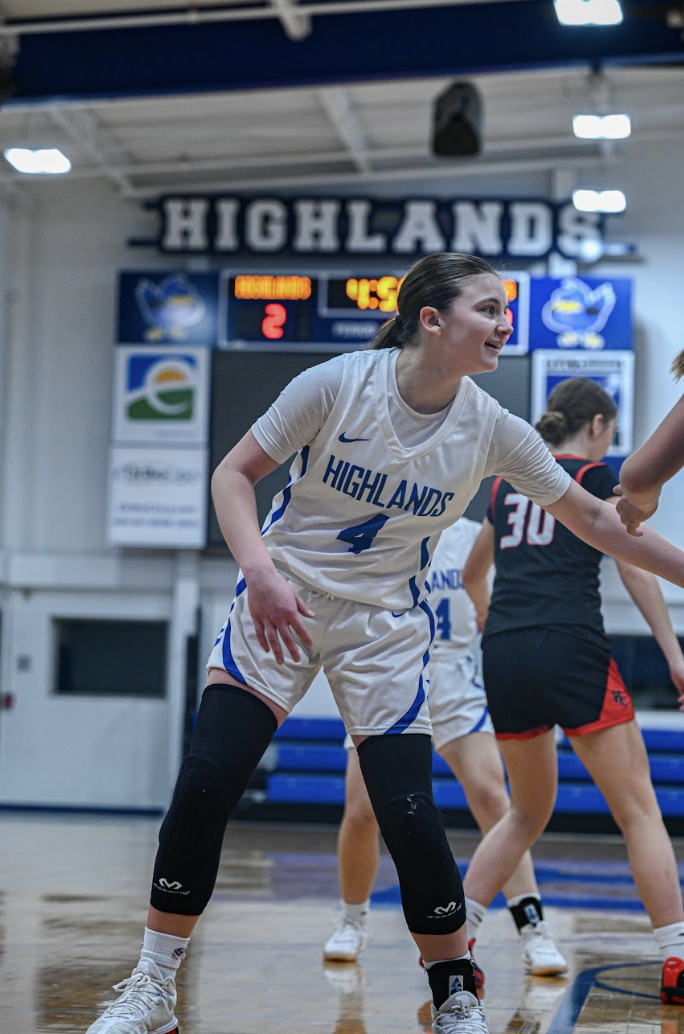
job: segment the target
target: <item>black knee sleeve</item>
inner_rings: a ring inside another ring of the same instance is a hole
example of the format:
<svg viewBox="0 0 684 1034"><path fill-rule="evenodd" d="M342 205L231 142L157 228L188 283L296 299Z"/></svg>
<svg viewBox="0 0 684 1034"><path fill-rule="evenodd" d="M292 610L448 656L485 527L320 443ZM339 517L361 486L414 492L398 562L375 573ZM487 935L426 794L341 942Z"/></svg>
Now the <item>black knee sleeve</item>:
<svg viewBox="0 0 684 1034"><path fill-rule="evenodd" d="M249 692L232 685L208 686L203 695L190 750L181 767L171 804L160 830L150 902L155 909L176 914L199 915L204 909L214 889L225 828L229 817L245 790L277 727L276 717L268 706Z"/></svg>
<svg viewBox="0 0 684 1034"><path fill-rule="evenodd" d="M432 792L432 750L430 737L418 734L370 736L358 748L359 761L380 830L397 869L405 918L411 932L421 934L451 934L464 924L466 916L462 882L444 831L441 815L434 802Z"/></svg>

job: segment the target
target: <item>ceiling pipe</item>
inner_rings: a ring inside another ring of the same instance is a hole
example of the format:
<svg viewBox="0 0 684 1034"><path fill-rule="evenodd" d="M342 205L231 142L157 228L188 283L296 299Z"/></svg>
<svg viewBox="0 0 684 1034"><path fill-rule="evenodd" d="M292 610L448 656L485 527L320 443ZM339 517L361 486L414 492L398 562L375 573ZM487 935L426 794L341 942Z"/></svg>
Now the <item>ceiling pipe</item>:
<svg viewBox="0 0 684 1034"><path fill-rule="evenodd" d="M185 184L181 186L164 184L135 188L121 195L125 199L137 201L159 198L160 194L175 192L179 194L222 193L271 189L275 187L285 187L289 190L298 187L332 186L341 182L350 184L412 180L418 178L426 181L444 179L465 179L489 173L501 173L512 174L524 172L553 171L561 161L566 164L571 160L566 155L562 158L550 156L542 159L508 159L484 161L473 167L468 167L466 162L462 168L446 170L439 163L429 169L423 165L367 172L302 174L291 176L281 173L277 176L231 181L207 181L191 185ZM596 157L572 158L572 165L577 168L595 168L600 158Z"/></svg>
<svg viewBox="0 0 684 1034"><path fill-rule="evenodd" d="M208 23L273 18L281 18L281 12L272 4L259 6L246 6L223 10L188 8L184 11L160 14L126 15L50 20L32 19L28 21L5 22L0 24L0 36L19 37L23 35L85 31L94 31L176 25L192 25ZM383 10L414 9L423 7L456 6L466 4L518 2L515 0L334 0L318 2L304 3L295 10L299 18L330 14L360 13Z"/></svg>

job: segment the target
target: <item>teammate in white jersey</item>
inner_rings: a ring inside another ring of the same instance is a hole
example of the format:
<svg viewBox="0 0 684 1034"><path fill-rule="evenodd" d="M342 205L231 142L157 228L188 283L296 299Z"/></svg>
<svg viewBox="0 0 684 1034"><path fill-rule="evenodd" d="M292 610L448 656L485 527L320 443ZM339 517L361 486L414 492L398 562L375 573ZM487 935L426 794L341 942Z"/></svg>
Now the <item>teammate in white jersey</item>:
<svg viewBox="0 0 684 1034"><path fill-rule="evenodd" d="M130 978L117 986L123 993L89 1029L89 1034L171 1034L177 1032L175 974L192 932L213 891L226 823L276 730L322 667L354 744L381 831L397 868L406 923L425 962L434 1001L434 1034L487 1034L487 1021L475 995L474 973L467 944L463 887L432 796L430 723L423 679L435 622L425 599L430 558L441 532L461 516L484 476L499 474L597 548L649 568L684 587L684 554L649 530L640 539L627 535L614 508L585 492L555 461L536 432L476 386L468 375L494 370L511 329L502 281L487 262L472 256L443 252L417 260L402 282L398 315L378 331L373 350L346 354L300 375L222 461L211 479L218 524L241 570L234 602L208 663L209 671L190 750L181 767L171 805L161 827L141 956ZM294 453L289 485L278 498L262 533L258 523L254 485Z"/></svg>
<svg viewBox="0 0 684 1034"><path fill-rule="evenodd" d="M481 672L481 656L475 608L462 583L461 572L482 525L463 517L444 532L435 551L427 580L430 588L428 600L435 616L436 632L430 656L428 697L433 730L432 743L463 787L468 806L483 834L493 827L510 807L500 755L494 738ZM348 756L345 783L345 806L338 836L338 860L343 909L336 929L324 947L324 959L336 962L355 962L366 943L370 895L379 862L378 827L351 737L345 739ZM530 853L528 851L514 875L503 888L509 910L522 939L522 957L526 971L536 975L557 975L566 971L568 965L548 932ZM464 881L469 942L470 950L488 907L470 897L468 874ZM484 985L484 972L475 964L476 986Z"/></svg>

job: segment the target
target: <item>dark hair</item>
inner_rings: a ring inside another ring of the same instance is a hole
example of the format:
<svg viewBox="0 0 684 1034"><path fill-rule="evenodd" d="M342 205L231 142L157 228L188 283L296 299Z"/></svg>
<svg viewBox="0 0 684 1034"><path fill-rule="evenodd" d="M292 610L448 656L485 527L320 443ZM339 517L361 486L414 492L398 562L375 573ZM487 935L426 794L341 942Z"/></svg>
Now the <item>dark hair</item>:
<svg viewBox="0 0 684 1034"><path fill-rule="evenodd" d="M415 262L406 274L399 291L397 316L382 325L374 337L371 348L378 349L397 347L401 348L410 343L418 330L420 310L425 306L431 306L440 311L445 312L453 301L462 294L465 282L473 277L489 274L499 277L496 271L488 262L476 256L462 253L442 252L424 256Z"/></svg>
<svg viewBox="0 0 684 1034"><path fill-rule="evenodd" d="M671 365L671 372L678 381L684 374L684 350L681 350L674 358Z"/></svg>
<svg viewBox="0 0 684 1034"><path fill-rule="evenodd" d="M617 416L617 407L612 397L594 381L585 377L572 377L563 381L554 388L549 397L546 411L535 425L537 430L545 441L551 445L557 446L580 430L598 414L607 421Z"/></svg>

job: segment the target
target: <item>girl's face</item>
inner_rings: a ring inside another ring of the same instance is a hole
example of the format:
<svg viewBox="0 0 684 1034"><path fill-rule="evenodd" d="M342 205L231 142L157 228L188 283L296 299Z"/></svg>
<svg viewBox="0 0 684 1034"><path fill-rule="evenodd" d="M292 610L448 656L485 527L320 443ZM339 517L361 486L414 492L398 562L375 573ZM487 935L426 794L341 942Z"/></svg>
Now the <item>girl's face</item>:
<svg viewBox="0 0 684 1034"><path fill-rule="evenodd" d="M482 274L467 281L461 295L444 312L426 308L421 311L421 318L433 341L439 340L445 351L444 358L455 367L454 371L462 375L493 371L497 368L499 354L513 328L506 315L508 304L503 284L496 275Z"/></svg>

